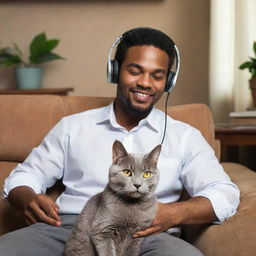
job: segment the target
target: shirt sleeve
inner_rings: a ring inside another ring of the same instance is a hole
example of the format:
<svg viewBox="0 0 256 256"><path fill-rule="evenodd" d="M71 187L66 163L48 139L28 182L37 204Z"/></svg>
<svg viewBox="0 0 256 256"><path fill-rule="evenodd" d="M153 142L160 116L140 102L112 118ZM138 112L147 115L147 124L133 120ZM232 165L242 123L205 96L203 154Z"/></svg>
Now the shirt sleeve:
<svg viewBox="0 0 256 256"><path fill-rule="evenodd" d="M214 151L206 141L199 131L193 129L192 131L184 135L185 152L184 153L184 165L182 171L182 180L185 188L191 197L202 196L208 198L212 205L215 213L218 219L217 223L221 223L235 214L240 200L239 201L240 193L238 187L232 182L220 164L215 156Z"/></svg>
<svg viewBox="0 0 256 256"><path fill-rule="evenodd" d="M51 187L55 183L57 179L61 179L63 175L64 165L65 147L67 136L65 122L63 118L61 121L56 124L53 128L45 137L40 145L32 150L32 151L23 163L17 165L17 166L10 174L5 180L4 187L4 198L8 196L9 192L14 188L20 186L28 186L33 189L37 193L45 193L47 188Z"/></svg>

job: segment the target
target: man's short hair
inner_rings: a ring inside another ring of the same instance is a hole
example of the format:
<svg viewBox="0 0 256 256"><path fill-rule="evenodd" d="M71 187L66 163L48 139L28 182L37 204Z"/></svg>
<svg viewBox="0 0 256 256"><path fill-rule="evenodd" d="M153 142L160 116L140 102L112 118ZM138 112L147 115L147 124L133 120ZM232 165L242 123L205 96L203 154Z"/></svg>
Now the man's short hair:
<svg viewBox="0 0 256 256"><path fill-rule="evenodd" d="M169 58L169 70L172 66L174 61L175 52L174 54L174 42L165 34L159 30L151 28L145 27L141 27L133 29L132 29L128 31L123 34L123 37L117 47L115 55L115 58L118 62L119 67L121 67L121 65L125 58L129 48L135 46L151 45L156 47L164 51L168 54Z"/></svg>

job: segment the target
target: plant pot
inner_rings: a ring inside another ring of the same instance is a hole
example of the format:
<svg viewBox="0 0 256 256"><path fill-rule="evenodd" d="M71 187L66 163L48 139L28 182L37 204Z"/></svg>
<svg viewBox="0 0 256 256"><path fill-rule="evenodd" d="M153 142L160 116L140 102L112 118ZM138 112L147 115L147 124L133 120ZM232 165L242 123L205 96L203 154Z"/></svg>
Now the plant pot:
<svg viewBox="0 0 256 256"><path fill-rule="evenodd" d="M37 89L41 88L42 84L43 73L43 69L38 67L24 67L22 68L16 68L15 73L16 71L16 76L17 84L19 89Z"/></svg>
<svg viewBox="0 0 256 256"><path fill-rule="evenodd" d="M253 107L256 107L256 77L252 78L249 80L249 82L251 91L253 102Z"/></svg>

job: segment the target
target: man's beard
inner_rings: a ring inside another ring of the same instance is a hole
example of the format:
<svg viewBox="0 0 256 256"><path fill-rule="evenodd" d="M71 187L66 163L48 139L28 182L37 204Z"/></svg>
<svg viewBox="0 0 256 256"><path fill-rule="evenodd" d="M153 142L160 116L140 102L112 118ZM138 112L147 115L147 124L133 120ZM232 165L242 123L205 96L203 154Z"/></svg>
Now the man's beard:
<svg viewBox="0 0 256 256"><path fill-rule="evenodd" d="M126 100L124 103L123 101L124 105L125 109L124 109L128 114L138 116L142 116L144 117L148 115L151 111L153 107L153 104L150 105L146 108L142 108L144 109L137 107L136 107L132 104L130 100Z"/></svg>

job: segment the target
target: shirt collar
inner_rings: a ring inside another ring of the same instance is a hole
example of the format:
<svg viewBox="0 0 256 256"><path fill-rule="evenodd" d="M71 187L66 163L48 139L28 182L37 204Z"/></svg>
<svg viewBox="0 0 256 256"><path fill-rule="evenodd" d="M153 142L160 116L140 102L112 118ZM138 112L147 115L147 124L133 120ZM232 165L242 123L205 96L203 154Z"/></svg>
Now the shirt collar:
<svg viewBox="0 0 256 256"><path fill-rule="evenodd" d="M117 123L114 110L114 102L111 103L111 104L105 107L99 116L97 120L98 125L99 124L102 124L108 122L114 127L117 128L124 128ZM156 114L159 110L154 107L153 107L151 111L148 116L140 121L137 127L141 127L142 126L147 125L151 128L157 132L159 132L161 128L161 124L160 126L162 120L158 120L159 118L160 117Z"/></svg>
<svg viewBox="0 0 256 256"><path fill-rule="evenodd" d="M120 126L116 121L114 110L114 103L112 102L111 104L103 108L103 112L102 110L101 115L99 115L97 120L97 124L102 124L107 122L111 124L114 127L120 127Z"/></svg>

